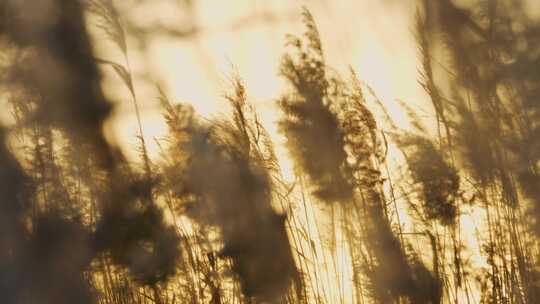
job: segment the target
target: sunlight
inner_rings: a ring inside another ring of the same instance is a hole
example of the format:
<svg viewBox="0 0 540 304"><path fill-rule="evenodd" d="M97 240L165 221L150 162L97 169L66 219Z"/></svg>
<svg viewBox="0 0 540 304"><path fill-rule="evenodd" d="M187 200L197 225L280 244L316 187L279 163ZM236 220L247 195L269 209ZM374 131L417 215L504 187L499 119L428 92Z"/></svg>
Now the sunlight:
<svg viewBox="0 0 540 304"><path fill-rule="evenodd" d="M476 304L534 304L540 301L540 164L540 117L540 18L538 1L528 0L359 0L279 0L271 1L249 0L129 0L41 1L37 7L31 0L0 1L0 227L0 302L10 304L28 303L239 304L370 304Z"/></svg>

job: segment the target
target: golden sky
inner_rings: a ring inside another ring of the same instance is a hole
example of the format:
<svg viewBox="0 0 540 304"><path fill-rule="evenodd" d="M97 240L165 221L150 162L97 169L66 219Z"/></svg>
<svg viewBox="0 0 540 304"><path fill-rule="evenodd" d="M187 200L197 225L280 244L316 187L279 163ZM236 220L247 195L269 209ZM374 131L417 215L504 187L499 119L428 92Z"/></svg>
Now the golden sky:
<svg viewBox="0 0 540 304"><path fill-rule="evenodd" d="M158 103L155 87L148 79L160 83L172 101L191 103L200 115L210 116L226 112L226 103L222 97L228 86L228 78L234 70L242 77L245 83L250 101L256 105L265 126L279 143L283 140L275 133L277 114L275 100L285 91L285 83L278 75L280 59L286 50L284 44L286 34L302 35L301 9L304 5L311 11L318 25L328 65L347 76L349 66L353 68L362 80L369 84L386 104L393 118L400 124L405 124L406 120L402 110L397 106L396 99L404 100L414 105L422 104L425 96L417 81L417 56L412 24L416 8L413 1L379 0L352 1L348 0L323 0L301 1L282 0L264 1L235 0L227 1L203 0L193 1L191 14L178 8L173 1L161 0L137 7L133 0L115 1L123 18L133 20L142 27L158 24L181 28L188 23L194 23L197 30L194 34L179 38L156 35L150 38L146 53L137 51L135 39L128 39L129 56L136 79L135 85L141 106L145 137L151 154L155 157L157 150L153 138L164 136L165 129ZM111 73L107 73L107 93L118 103L116 119L113 123L116 136L125 146L125 153L134 157L130 144L135 144L136 122L132 105L127 91L119 79ZM124 61L112 44L104 42L99 45L99 55L120 62ZM279 156L286 152L279 144L277 150ZM429 107L425 107L426 114L432 111ZM283 166L290 167L285 160Z"/></svg>

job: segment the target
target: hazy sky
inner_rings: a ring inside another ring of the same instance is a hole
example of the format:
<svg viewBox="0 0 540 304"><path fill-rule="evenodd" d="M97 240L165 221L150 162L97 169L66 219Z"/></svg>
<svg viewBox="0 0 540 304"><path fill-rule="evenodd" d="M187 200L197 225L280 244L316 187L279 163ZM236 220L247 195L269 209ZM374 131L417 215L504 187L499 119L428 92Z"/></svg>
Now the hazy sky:
<svg viewBox="0 0 540 304"><path fill-rule="evenodd" d="M421 104L426 97L417 83L417 56L412 25L416 9L415 1L365 0L360 1L340 0L325 1L321 0L305 1L278 0L270 1L236 0L228 1L194 0L191 12L178 7L178 1L154 1L147 5L136 6L134 0L116 2L123 18L133 20L140 26L148 28L158 24L181 30L186 28L186 24L195 24L196 34L173 38L157 34L150 36L146 54L138 52L136 41L129 38L130 60L135 74L159 81L173 102L186 102L192 104L201 115L209 116L226 111L226 103L222 97L224 92L229 88L227 79L234 70L243 78L251 102L256 103L264 124L274 135L277 116L275 101L285 90L285 84L278 74L280 59L286 49L284 45L286 34L300 35L304 30L301 23L301 9L304 5L311 11L318 25L328 65L346 75L349 65L356 71L360 78L371 86L386 104L394 118L399 122L405 121L403 111L396 106L396 98L415 104ZM151 153L157 153L152 137L161 137L166 131L158 105L156 91L152 83L137 76L135 84L141 105L145 136ZM119 105L117 118L114 122L115 134L122 142L135 143L136 123L128 93L116 76L108 72L107 83L108 92ZM99 55L121 62L119 54L111 43L101 42ZM284 149L278 146L278 154L284 153ZM126 147L126 153L133 153L131 148ZM278 142L283 140L276 136Z"/></svg>

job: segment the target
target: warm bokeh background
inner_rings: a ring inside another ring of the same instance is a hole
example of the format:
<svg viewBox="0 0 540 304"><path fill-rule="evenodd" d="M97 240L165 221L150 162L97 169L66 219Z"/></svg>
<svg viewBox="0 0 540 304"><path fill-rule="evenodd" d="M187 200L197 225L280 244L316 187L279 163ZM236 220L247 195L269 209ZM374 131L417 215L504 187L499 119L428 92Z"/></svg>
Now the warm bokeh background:
<svg viewBox="0 0 540 304"><path fill-rule="evenodd" d="M281 141L276 131L277 110L274 102L284 92L285 84L279 73L280 58L285 53L285 38L287 34L300 34L303 30L301 23L301 7L306 6L317 21L328 65L347 76L348 68L354 69L362 80L372 87L387 107L394 120L400 125L407 126L406 115L396 101L403 100L428 117L432 111L425 103L425 94L418 84L418 57L414 37L415 1L358 1L336 0L290 1L286 0L268 1L235 0L231 1L193 1L187 4L176 1L161 0L150 3L129 0L116 3L124 19L135 24L133 31L127 30L129 58L135 76L135 86L139 99L146 141L152 156L159 152L153 138L164 136L165 126L161 116L155 85L159 84L173 101L191 103L201 115L210 116L225 111L224 93L229 87L230 74L237 73L245 83L250 101L256 105L266 128ZM125 153L135 157L131 144L135 144L136 124L135 113L126 87L116 75L108 72L107 91L118 103L117 113L114 123L115 134L125 145ZM117 48L98 33L100 56L123 63L123 59ZM281 157L286 174L290 169L285 157ZM137 33L137 29L155 30L147 35ZM284 147L277 145L278 154L284 155Z"/></svg>

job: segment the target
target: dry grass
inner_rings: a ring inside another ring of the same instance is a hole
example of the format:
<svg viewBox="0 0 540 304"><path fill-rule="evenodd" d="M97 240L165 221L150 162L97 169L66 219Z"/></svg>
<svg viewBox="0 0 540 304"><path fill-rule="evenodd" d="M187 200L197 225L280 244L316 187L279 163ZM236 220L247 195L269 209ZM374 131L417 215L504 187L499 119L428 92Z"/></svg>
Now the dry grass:
<svg viewBox="0 0 540 304"><path fill-rule="evenodd" d="M249 91L236 74L231 77L230 93L225 95L232 113L212 119L201 119L188 104L173 104L162 91L158 93L170 134L159 142L162 157L150 160L142 134L144 126L129 60L126 28L111 0L73 1L46 1L43 7L58 13L57 22L47 22L46 18L32 19L32 1L0 1L0 42L4 48L0 86L13 114L14 124L0 128L0 289L3 303L421 303L537 303L540 299L538 257L540 187L538 138L539 22L530 19L518 1L479 1L463 8L448 0L420 2L415 31L421 60L420 81L432 103L437 136L432 137L415 111L403 105L416 129L399 131L388 117L375 117L370 101L375 93L358 79L354 71L344 77L328 68L315 20L308 10L303 11L304 35L287 37L289 51L283 56L280 73L290 86L276 102L283 114L278 125L295 166L296 182L287 184L282 177L272 138L263 127L254 106L249 103ZM98 65L108 65L127 87L137 116L140 164L128 163L115 143L106 138L103 127L113 108L101 90L102 76ZM103 32L123 56L123 64L94 57L87 27ZM386 157L389 145L397 145L405 157L401 168L395 168ZM471 229L463 223L472 216L476 221L476 242L470 242ZM87 25L84 16L91 16L98 23ZM389 123L390 131L378 127L381 122Z"/></svg>

